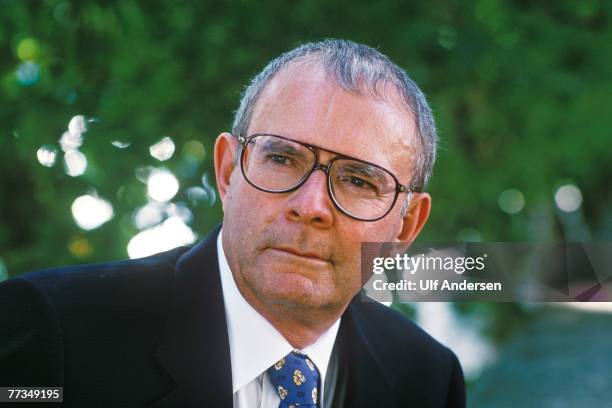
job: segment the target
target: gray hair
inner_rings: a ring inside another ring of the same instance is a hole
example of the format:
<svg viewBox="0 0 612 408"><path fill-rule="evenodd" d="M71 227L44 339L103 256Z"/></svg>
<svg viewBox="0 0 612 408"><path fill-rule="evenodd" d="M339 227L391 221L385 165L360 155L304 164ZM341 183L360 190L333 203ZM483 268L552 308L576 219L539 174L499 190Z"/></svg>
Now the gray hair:
<svg viewBox="0 0 612 408"><path fill-rule="evenodd" d="M364 96L380 96L385 84L391 84L397 89L412 115L415 121L418 142L417 151L417 158L414 168L414 175L409 187L425 190L431 175L436 156L437 136L434 118L424 94L406 72L377 50L365 45L346 40L328 39L322 41L307 43L285 53L268 63L264 69L253 78L242 94L239 108L235 113L232 129L233 136L246 136L255 106L263 90L280 70L292 63L310 58L320 63L325 72L343 89Z"/></svg>

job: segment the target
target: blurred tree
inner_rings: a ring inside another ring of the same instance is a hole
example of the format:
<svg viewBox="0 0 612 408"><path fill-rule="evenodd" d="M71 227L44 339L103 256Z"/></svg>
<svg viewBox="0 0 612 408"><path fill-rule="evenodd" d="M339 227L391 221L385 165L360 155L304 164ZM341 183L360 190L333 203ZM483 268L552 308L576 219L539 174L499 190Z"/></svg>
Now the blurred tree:
<svg viewBox="0 0 612 408"><path fill-rule="evenodd" d="M438 121L441 140L437 167L430 188L434 203L431 218L420 239L433 241L474 240L498 241L563 239L577 235L606 240L612 238L612 171L609 102L611 92L612 3L600 1L533 3L523 1L421 2L382 0L377 2L241 1L202 2L122 1L32 1L0 0L0 254L12 276L35 268L126 257L127 244L139 230L133 221L135 211L147 203L146 185L136 178L149 167L165 167L176 175L181 186L173 201L193 211L191 226L200 236L221 219L220 205L210 199L194 203L189 188L202 185L203 174L213 183L211 151L216 134L228 129L243 86L270 59L301 42L328 37L343 37L377 47L409 72L428 95ZM75 115L90 118L81 151L87 158L87 170L79 177L68 176L62 165L64 154L58 141ZM87 193L97 194L111 203L115 217L97 229L83 231L74 221L70 208L76 198ZM505 336L508 320L521 314L519 305L475 306L461 307L461 311L492 314L490 330L495 339ZM560 211L553 197L557 187L567 184L578 186L583 202L571 213ZM149 146L170 135L177 151L163 164L150 155ZM44 160L56 153L55 165L44 167L37 156L40 146Z"/></svg>

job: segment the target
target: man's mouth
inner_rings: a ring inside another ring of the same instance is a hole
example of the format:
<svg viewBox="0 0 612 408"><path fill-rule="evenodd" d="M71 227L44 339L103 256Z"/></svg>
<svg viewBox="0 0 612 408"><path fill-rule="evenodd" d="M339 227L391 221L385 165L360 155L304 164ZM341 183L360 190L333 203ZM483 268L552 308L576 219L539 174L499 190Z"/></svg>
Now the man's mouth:
<svg viewBox="0 0 612 408"><path fill-rule="evenodd" d="M303 258L321 262L331 262L327 258L315 252L299 250L291 247L285 246L280 246L276 247L271 247L270 249L280 252Z"/></svg>

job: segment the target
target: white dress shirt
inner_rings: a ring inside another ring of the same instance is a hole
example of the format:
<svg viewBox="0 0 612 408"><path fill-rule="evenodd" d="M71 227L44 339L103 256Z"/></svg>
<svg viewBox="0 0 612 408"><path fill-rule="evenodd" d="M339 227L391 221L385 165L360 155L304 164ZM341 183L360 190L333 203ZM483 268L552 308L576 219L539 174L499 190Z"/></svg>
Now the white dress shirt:
<svg viewBox="0 0 612 408"><path fill-rule="evenodd" d="M261 315L245 300L236 285L222 246L222 231L220 231L217 242L218 259L230 346L233 398L234 408L279 408L280 398L270 382L266 370L293 350L306 354L315 364L320 374L320 401L324 401L325 385L330 386L332 391L336 381L337 369L337 359L331 359L333 347L340 323L340 318L314 343L301 350L297 350Z"/></svg>

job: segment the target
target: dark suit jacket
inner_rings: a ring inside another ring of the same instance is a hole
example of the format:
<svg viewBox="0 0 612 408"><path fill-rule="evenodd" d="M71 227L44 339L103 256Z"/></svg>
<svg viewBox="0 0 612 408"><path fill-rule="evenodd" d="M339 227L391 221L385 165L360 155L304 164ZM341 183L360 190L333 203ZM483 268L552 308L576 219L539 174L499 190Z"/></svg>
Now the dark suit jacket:
<svg viewBox="0 0 612 408"><path fill-rule="evenodd" d="M63 386L65 407L232 407L230 354L217 257L216 243L219 227L204 240L192 248L183 247L142 259L48 270L26 274L0 283L0 386ZM340 356L340 371L334 405L340 407L465 407L464 383L461 368L454 354L395 311L374 302L363 302L357 296L344 313L335 346Z"/></svg>

